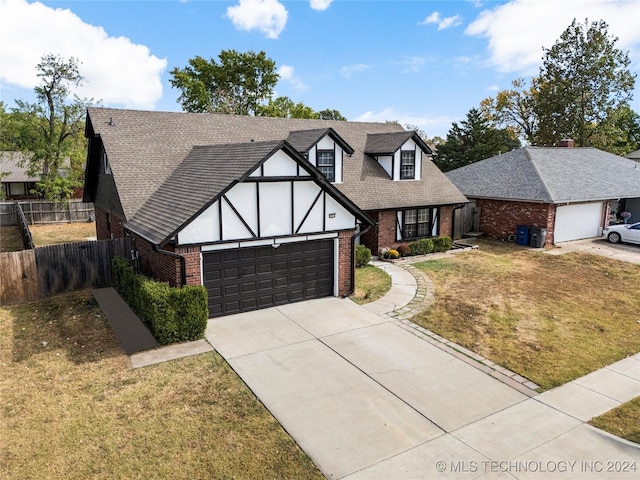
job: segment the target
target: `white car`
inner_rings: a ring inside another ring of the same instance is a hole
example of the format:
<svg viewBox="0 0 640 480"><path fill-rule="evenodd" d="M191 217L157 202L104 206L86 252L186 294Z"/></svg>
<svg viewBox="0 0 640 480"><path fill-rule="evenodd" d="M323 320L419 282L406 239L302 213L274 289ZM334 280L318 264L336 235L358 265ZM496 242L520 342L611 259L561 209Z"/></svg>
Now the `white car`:
<svg viewBox="0 0 640 480"><path fill-rule="evenodd" d="M626 225L621 224L609 226L603 230L603 235L607 238L609 242L614 243L626 242L640 244L640 222Z"/></svg>

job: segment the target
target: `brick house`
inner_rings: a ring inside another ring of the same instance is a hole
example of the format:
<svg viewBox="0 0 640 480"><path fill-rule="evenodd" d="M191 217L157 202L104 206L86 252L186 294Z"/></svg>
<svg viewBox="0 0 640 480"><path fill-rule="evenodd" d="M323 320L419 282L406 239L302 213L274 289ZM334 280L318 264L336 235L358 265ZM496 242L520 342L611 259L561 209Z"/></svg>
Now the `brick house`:
<svg viewBox="0 0 640 480"><path fill-rule="evenodd" d="M352 292L354 277L354 244L360 240L375 251L425 236L450 235L452 211L467 200L429 160L430 150L415 132L407 132L395 124L237 116L233 115L154 112L92 108L88 110L86 135L89 140L84 200L95 202L97 239L131 236L144 271L173 285L203 284L209 292L210 315L217 316L328 295L342 296Z"/></svg>
<svg viewBox="0 0 640 480"><path fill-rule="evenodd" d="M505 240L511 235L516 234L518 226L540 227L547 231L546 246L562 242L600 236L604 227L614 220L619 211L628 210L640 219L640 169L636 162L593 148L573 148L573 140L568 140L557 147L526 147L503 154L448 172L447 176L472 202L466 207L476 212L477 225L467 226L467 230L476 229L491 238Z"/></svg>

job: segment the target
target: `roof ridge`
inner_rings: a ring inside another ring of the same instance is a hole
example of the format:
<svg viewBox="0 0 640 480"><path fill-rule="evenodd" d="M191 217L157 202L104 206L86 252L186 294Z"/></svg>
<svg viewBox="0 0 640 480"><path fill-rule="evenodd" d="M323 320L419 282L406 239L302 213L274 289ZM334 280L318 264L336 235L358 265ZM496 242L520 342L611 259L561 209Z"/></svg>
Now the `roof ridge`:
<svg viewBox="0 0 640 480"><path fill-rule="evenodd" d="M533 158L529 153L529 147L524 147L527 158L535 173L537 177L540 181L550 203L555 203L550 191L547 186L546 182L536 164Z"/></svg>

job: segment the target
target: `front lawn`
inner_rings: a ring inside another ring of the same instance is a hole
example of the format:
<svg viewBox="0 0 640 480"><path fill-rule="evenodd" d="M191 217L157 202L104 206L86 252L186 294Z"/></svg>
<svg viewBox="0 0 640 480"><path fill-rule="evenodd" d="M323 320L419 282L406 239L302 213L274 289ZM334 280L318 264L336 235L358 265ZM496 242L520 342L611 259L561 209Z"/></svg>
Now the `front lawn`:
<svg viewBox="0 0 640 480"><path fill-rule="evenodd" d="M220 356L213 352L137 370L130 369L127 359L88 290L51 297L32 303L0 308L0 439L0 469L3 478L76 479L184 479L207 478L243 479L288 478L323 479L319 471Z"/></svg>
<svg viewBox="0 0 640 480"><path fill-rule="evenodd" d="M391 289L391 277L383 270L372 265L367 265L355 269L355 290L353 294L350 298L355 302L361 305L372 302L385 295Z"/></svg>
<svg viewBox="0 0 640 480"><path fill-rule="evenodd" d="M640 351L640 323L638 319L640 300L637 287L640 283L640 266L582 253L574 253L556 256L523 249L506 243L481 242L480 249L443 259L423 262L414 265L430 275L436 286L435 301L428 310L414 317L413 321L531 380L546 390L567 382Z"/></svg>
<svg viewBox="0 0 640 480"><path fill-rule="evenodd" d="M633 442L640 444L640 397L637 397L632 400L623 404L616 408L602 415L591 420L589 423L596 427Z"/></svg>

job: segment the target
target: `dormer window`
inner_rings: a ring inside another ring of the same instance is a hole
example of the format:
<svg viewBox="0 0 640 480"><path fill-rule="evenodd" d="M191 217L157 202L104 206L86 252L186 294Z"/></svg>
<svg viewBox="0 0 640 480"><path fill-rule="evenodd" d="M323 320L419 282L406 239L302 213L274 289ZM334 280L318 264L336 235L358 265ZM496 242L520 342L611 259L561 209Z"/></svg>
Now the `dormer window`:
<svg viewBox="0 0 640 480"><path fill-rule="evenodd" d="M327 180L331 182L335 182L335 154L333 150L317 150L317 156L316 161L317 167Z"/></svg>
<svg viewBox="0 0 640 480"><path fill-rule="evenodd" d="M410 151L406 151L402 150L401 153L400 178L402 180L415 179L415 150Z"/></svg>

